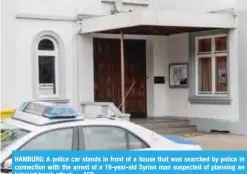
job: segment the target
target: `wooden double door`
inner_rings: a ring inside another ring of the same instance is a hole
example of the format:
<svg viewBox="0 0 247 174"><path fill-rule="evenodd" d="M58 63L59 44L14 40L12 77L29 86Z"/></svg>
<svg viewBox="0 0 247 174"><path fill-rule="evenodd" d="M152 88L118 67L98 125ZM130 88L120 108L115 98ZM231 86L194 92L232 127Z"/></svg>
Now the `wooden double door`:
<svg viewBox="0 0 247 174"><path fill-rule="evenodd" d="M95 101L102 102L113 102L116 106L121 108L121 104L123 103L121 96L121 64L120 43L120 39L106 39L94 38L94 87ZM125 67L125 107L125 111L131 114L131 117L146 117L147 113L146 112L146 44L145 40L125 40L124 43Z"/></svg>

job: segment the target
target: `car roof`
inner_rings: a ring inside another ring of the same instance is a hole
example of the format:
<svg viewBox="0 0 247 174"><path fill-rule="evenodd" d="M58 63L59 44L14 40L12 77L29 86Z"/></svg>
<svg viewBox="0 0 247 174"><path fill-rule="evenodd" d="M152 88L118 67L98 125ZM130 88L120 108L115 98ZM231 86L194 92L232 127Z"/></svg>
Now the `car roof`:
<svg viewBox="0 0 247 174"><path fill-rule="evenodd" d="M13 120L16 122L18 121L29 125L41 127L42 126L46 126L50 125L74 123L78 122L82 122L88 123L88 122L92 123L96 122L96 123L100 121L101 123L102 121L105 123L107 122L112 123L112 120L117 121L114 123L120 123L123 121L125 121L125 119L121 119L117 117L113 116L102 115L92 114L81 114L75 117L71 117L63 118L60 117L56 118L49 118L47 117L34 114L22 112L23 111L16 111L14 115L12 116L11 120Z"/></svg>
<svg viewBox="0 0 247 174"><path fill-rule="evenodd" d="M49 120L48 118L44 120L43 124L37 124L30 122L24 120L18 119L16 119L15 117L8 119L2 121L5 122L8 124L10 124L18 127L25 128L32 131L35 129L43 129L61 127L67 127L79 125L113 125L118 126L129 124L131 124L131 122L121 119L114 119L114 120L102 117L94 117L94 115L91 117L89 116L85 118L85 117L78 118L72 119L64 119L54 120L56 119Z"/></svg>
<svg viewBox="0 0 247 174"><path fill-rule="evenodd" d="M40 133L56 129L73 127L82 126L110 126L119 127L128 131L132 133L150 146L152 143L152 147L171 146L171 147L176 145L173 142L150 130L126 120L114 116L100 115L95 115L81 114L77 113L76 116L74 111L71 107L64 105L59 105L51 104L44 102L32 102L32 107L27 107L30 102L27 104L25 104L16 111L12 118L2 121L6 123L20 128L29 130L31 133L27 136L35 136ZM63 112L57 112L61 110Z"/></svg>
<svg viewBox="0 0 247 174"><path fill-rule="evenodd" d="M23 103L21 107L18 109L16 111L12 117L12 119L20 121L37 126L43 126L51 124L61 123L68 122L73 122L85 120L87 116L88 117L92 118L93 117L102 117L110 119L114 119L114 117L112 116L94 115L84 114L80 114L73 108L67 105L62 104L58 104L46 102L35 101L33 102L27 102Z"/></svg>
<svg viewBox="0 0 247 174"><path fill-rule="evenodd" d="M41 129L52 127L59 127L63 126L67 127L69 125L78 125L76 124L82 125L93 124L93 125L97 124L101 125L105 124L106 125L121 125L123 119L118 120L117 116L100 115L92 114L81 114L77 112L73 108L68 105L62 104L57 104L48 102L38 101L34 101L30 102L24 102L19 109L17 109L11 119L6 120L9 124L13 124L13 125L31 130L37 129ZM113 123L112 120L116 120Z"/></svg>
<svg viewBox="0 0 247 174"><path fill-rule="evenodd" d="M156 141L157 133L140 126L129 121L121 118L117 118L116 116L100 115L77 114L75 117L74 111L67 113L66 117L61 117L61 115L44 115L44 112L39 112L44 111L46 106L50 108L53 107L57 108L57 105L49 104L41 102L35 102L33 107L29 107L28 111L24 110L27 108L27 104L25 104L16 111L12 118L6 120L3 122L25 129L30 130L33 134L37 134L41 132L48 131L54 129L73 127L80 126L109 126L120 127L129 131L141 137L147 142L151 140ZM63 106L59 105L59 107L64 108L72 108L63 104ZM71 112L73 117L69 117ZM38 111L35 111L36 108ZM39 106L42 105L42 107Z"/></svg>
<svg viewBox="0 0 247 174"><path fill-rule="evenodd" d="M11 119L6 120L4 120L10 124L14 124L15 126L24 127L30 130L37 129L43 127L59 127L69 125L87 125L91 124L96 125L96 124L103 125L122 125L123 122L129 122L123 119L118 118L113 116L107 116L90 114L83 114L73 118L49 118L33 114L21 112L22 111L16 111L16 112Z"/></svg>
<svg viewBox="0 0 247 174"><path fill-rule="evenodd" d="M70 119L62 121L63 122L53 122L48 124L38 125L37 125L13 118L8 119L3 121L14 126L20 127L21 128L26 129L34 133L34 134L38 134L42 132L56 129L73 127L82 126L108 126L119 127L128 131L139 137L148 144L150 144L150 141L153 140L155 141L157 134L154 132L131 122L123 119L117 119L119 118L114 119L110 119L106 117L87 117L83 119L76 119L76 121L70 120Z"/></svg>

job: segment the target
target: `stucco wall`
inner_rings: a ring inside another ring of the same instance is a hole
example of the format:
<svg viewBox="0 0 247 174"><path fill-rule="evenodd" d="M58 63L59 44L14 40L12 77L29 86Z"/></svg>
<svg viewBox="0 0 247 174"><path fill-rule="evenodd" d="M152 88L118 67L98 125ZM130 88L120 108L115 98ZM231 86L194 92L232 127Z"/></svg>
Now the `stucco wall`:
<svg viewBox="0 0 247 174"><path fill-rule="evenodd" d="M79 94L79 101L90 102L94 101L94 79L93 72L94 74L93 63L93 37L90 35L85 35L81 36L78 36L78 44L77 48L78 54L77 53L78 59L78 65L77 63L78 70Z"/></svg>
<svg viewBox="0 0 247 174"><path fill-rule="evenodd" d="M166 77L166 84L162 85L158 84L154 84L154 116L172 116L202 118L209 118L226 120L237 121L238 119L238 75L237 71L238 67L235 42L231 42L230 59L230 79L231 83L230 90L232 101L231 105L219 105L191 104L188 100L188 89L173 89L169 88L168 67L169 63L188 63L189 59L189 49L188 34L182 34L178 35L175 35L160 39L154 38L153 41L153 51L154 75ZM236 39L233 31L230 37L232 41L236 40Z"/></svg>
<svg viewBox="0 0 247 174"><path fill-rule="evenodd" d="M246 76L247 72L246 66L247 68L247 51L246 47L247 43L247 33L246 35L247 27L246 21L247 15L247 4L244 6L240 7L237 12L238 16L237 17L237 29L236 31L237 39L236 39L238 47L237 48L237 55L236 59L238 60L238 68L236 71L238 74L238 78L237 76L239 83L238 88L237 90L239 94L239 118L237 122L222 121L218 120L208 119L193 119L192 122L198 126L199 130L208 131L213 130L211 129L223 131L226 130L231 132L232 133L242 134L247 135L247 128L246 124L247 120L247 109L246 105L247 99L247 80ZM245 7L246 9L242 8L243 7Z"/></svg>
<svg viewBox="0 0 247 174"><path fill-rule="evenodd" d="M15 35L16 37L15 28L16 25L15 20L15 10L14 0L1 0L1 33L1 100L0 104L6 107L11 107L13 102L16 98L17 93L16 88L18 86L17 81L17 76L15 70L14 71L15 65L15 59L16 55L15 50L16 49L15 44Z"/></svg>
<svg viewBox="0 0 247 174"><path fill-rule="evenodd" d="M216 11L224 9L235 8L237 0L208 0L204 1L192 0L185 0L187 1L181 0L152 0L152 6L158 9L165 10L171 10L188 11L201 12L205 12Z"/></svg>
<svg viewBox="0 0 247 174"><path fill-rule="evenodd" d="M31 54L31 44L34 37L40 32L46 30L51 30L58 34L61 38L65 46L66 74L64 78L66 86L65 98L70 100L72 105L78 107L79 101L93 101L93 65L92 36L90 35L75 37L76 27L74 22L64 21L31 20L23 19L15 19L15 14L24 14L67 17L75 17L78 13L95 14L102 14L109 13L110 6L106 4L102 4L100 0L90 0L86 1L78 0L27 0L23 1L19 0L2 0L2 4L6 6L3 8L3 27L2 68L2 99L4 107L17 107L22 101L32 99L32 66L31 62L33 58ZM232 105L228 106L208 105L191 105L188 101L188 89L169 89L168 84L168 67L169 63L184 62L188 61L188 34L165 37L147 36L126 36L130 38L139 38L147 40L147 74L149 77L147 81L148 115L153 116L182 116L195 117L218 118L228 120L238 120L238 110L237 75L237 59L232 58L231 69L231 87ZM235 6L235 0L214 0L199 2L196 0L188 0L186 3L181 0L155 0L150 2L150 8L167 9L205 11L211 11L220 8L227 8ZM166 84L153 84L153 76L165 76ZM236 57L234 51L232 57ZM75 82L79 81L79 85Z"/></svg>
<svg viewBox="0 0 247 174"><path fill-rule="evenodd" d="M230 90L232 101L232 105L204 105L202 104L198 105L192 104L188 101L188 97L189 93L188 89L170 89L169 86L168 69L169 63L173 63L188 62L189 52L188 34L180 34L166 37L152 36L127 36L124 38L141 39L146 39L147 43L147 75L148 77L147 82L148 116L177 116L181 117L204 118L209 118L226 120L237 121L238 119L238 78L236 70L238 65L237 63L236 48L235 42L232 42L231 46L230 55L230 71L232 72L230 76L231 84ZM153 81L154 76L165 76L165 84L154 84ZM98 34L93 37L110 38L120 38L116 35L100 35ZM234 40L234 32L230 36L231 40ZM93 82L90 82L90 87ZM92 91L91 95L94 93Z"/></svg>
<svg viewBox="0 0 247 174"><path fill-rule="evenodd" d="M230 35L230 42L229 65L230 63L229 71L231 72L230 77L230 93L232 101L230 105L212 105L190 104L188 101L188 91L185 89L170 89L170 104L171 102L170 111L169 115L176 116L174 115L181 116L197 117L208 118L214 118L226 120L238 120L238 79L237 81L238 73L235 71L238 69L238 65L236 51L236 42L235 44L236 37L233 30ZM168 42L170 46L169 49L169 59L170 63L187 62L189 57L188 52L188 36L185 34L180 36L170 36Z"/></svg>
<svg viewBox="0 0 247 174"><path fill-rule="evenodd" d="M154 84L153 80L152 83L154 87L154 94L153 92L154 98L154 114L149 116L163 116L167 114L169 112L170 108L169 94L168 87L168 72L166 67L168 67L168 61L169 57L168 52L168 46L167 37L154 37L152 38L153 46L153 66L154 76L164 76L165 78L165 84ZM149 93L149 91L146 92Z"/></svg>
<svg viewBox="0 0 247 174"><path fill-rule="evenodd" d="M14 0L16 1L17 13L24 14L28 13L29 14L45 15L54 16L69 16L73 17L79 13L86 14L100 15L105 14L110 14L110 12L113 6L113 3L102 3L101 0L51 0L47 1L39 0L27 0L23 1L19 0ZM130 9L134 10L138 8L142 8L143 7L133 6L126 6L128 7L124 7L125 10Z"/></svg>
<svg viewBox="0 0 247 174"><path fill-rule="evenodd" d="M93 61L92 38L95 37L112 37L119 38L119 36L99 35L90 36L92 35L77 36L77 44L76 51L73 45L75 41L75 34L76 28L72 22L57 22L45 21L23 20L18 20L17 24L16 51L18 58L15 62L15 69L12 73L18 74L16 82L22 91L15 96L14 105L17 105L24 100L32 99L32 73L30 61L33 57L31 55L31 44L34 37L40 32L44 30L51 30L56 32L62 39L65 45L66 61L66 90L66 97L74 106L78 107L78 101L93 101L94 96L93 87ZM185 34L166 37L150 36L126 36L126 38L143 39L147 39L147 74L148 78L147 82L148 112L148 116L171 116L217 118L228 120L237 120L238 116L238 94L236 94L237 82L232 83L231 92L233 101L231 106L207 105L191 105L188 100L188 89L169 89L168 67L169 63L188 62L188 35ZM153 76L165 76L166 84L153 84ZM236 72L236 63L232 62L231 66L232 72ZM231 75L231 79L237 79L236 74L232 73ZM79 81L79 86L77 85L76 81ZM25 80L21 78L25 76Z"/></svg>
<svg viewBox="0 0 247 174"><path fill-rule="evenodd" d="M5 54L4 61L9 61L9 63L4 63L5 70L3 76L10 79L3 79L3 83L7 83L4 89L3 94L7 94L3 99L3 107L18 107L20 103L26 100L30 100L35 99L33 95L33 79L38 77L33 78L33 74L32 67L37 65L31 63L37 57L33 55L32 45L33 39L41 32L46 31L50 31L56 33L61 39L64 45L64 54L65 60L64 64L66 65L62 71L66 72L60 80L64 80L66 85L66 90L64 94L63 98L70 99L74 98L76 90L76 82L74 78L76 74L74 67L76 57L74 49L74 40L76 28L75 24L71 22L61 22L51 21L35 20L15 19L15 30L13 33L15 37L12 41L11 48L7 48ZM10 77L15 77L11 83ZM7 59L7 58L11 59L11 62ZM14 85L10 84L14 83Z"/></svg>
<svg viewBox="0 0 247 174"><path fill-rule="evenodd" d="M113 4L111 3L102 3L101 0L44 0L46 1L40 0L15 0L16 10L17 13L26 13L35 14L50 15L69 16L73 16L78 13L93 14L101 15L99 14L109 14ZM232 8L236 6L236 0L209 0L205 1L191 0L149 0L149 8L164 10L171 10L190 11L192 10L198 12L204 12ZM134 10L143 8L143 6L134 5L123 5L124 10L130 10L128 9ZM143 2L140 0L135 0L135 2Z"/></svg>
<svg viewBox="0 0 247 174"><path fill-rule="evenodd" d="M238 11L242 11L242 12L246 10L247 10L247 1L245 0L236 0L236 8L234 8Z"/></svg>
<svg viewBox="0 0 247 174"><path fill-rule="evenodd" d="M247 29L247 25L246 21L247 17L247 3L245 0L245 9L239 11L238 26L238 46L239 44L238 50L239 70L238 68L239 78L239 97L240 95L239 102L240 106L239 107L240 117L239 122L233 129L234 132L239 132L243 133L247 135L247 125L246 127L247 119L247 109L246 105L247 101L247 75L246 77L247 71L247 48L246 50L247 42L247 32L246 34Z"/></svg>

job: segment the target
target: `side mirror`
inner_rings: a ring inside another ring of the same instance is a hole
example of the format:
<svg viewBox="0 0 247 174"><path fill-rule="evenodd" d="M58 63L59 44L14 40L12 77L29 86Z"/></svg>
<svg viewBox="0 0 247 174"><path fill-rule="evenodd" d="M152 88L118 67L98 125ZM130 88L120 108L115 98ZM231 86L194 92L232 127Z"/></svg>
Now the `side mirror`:
<svg viewBox="0 0 247 174"><path fill-rule="evenodd" d="M7 172L5 173L12 172L12 158L10 158L6 160L3 164L2 168L2 172Z"/></svg>

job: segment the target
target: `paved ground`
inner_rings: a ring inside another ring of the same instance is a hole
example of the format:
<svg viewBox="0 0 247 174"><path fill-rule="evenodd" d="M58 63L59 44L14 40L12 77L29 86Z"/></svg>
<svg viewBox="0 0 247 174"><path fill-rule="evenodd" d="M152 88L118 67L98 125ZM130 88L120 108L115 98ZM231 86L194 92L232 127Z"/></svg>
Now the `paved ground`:
<svg viewBox="0 0 247 174"><path fill-rule="evenodd" d="M198 143L202 146L204 150L247 150L247 136L234 135L228 134L220 134L208 133L203 133L197 136L193 136L189 137L188 135L188 138L193 140Z"/></svg>

